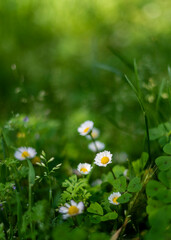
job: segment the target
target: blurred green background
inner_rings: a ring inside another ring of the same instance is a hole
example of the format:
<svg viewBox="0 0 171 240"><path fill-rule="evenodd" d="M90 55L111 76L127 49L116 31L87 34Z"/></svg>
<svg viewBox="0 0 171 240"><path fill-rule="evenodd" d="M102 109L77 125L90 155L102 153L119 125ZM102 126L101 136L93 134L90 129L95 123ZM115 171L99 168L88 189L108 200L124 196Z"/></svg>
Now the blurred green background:
<svg viewBox="0 0 171 240"><path fill-rule="evenodd" d="M162 89L159 114L157 112L158 106L157 95L160 90L160 84L169 78L167 69L171 59L171 11L171 0L90 0L40 0L0 0L0 7L1 23L0 30L1 39L0 46L0 79L1 83L0 94L1 124L3 125L5 121L15 117L17 113L27 116L34 116L33 125L40 127L41 123L50 131L41 131L38 127L37 132L40 136L39 147L56 154L63 151L68 159L76 159L80 162L86 160L83 151L87 151L87 140L78 135L77 127L86 120L92 120L101 131L100 140L106 142L106 148L114 152L127 152L129 156L133 158L146 148L144 144L144 120L135 96L125 80L124 73L134 82L135 76L133 63L135 58L137 63L141 81L141 87L145 104L149 117L151 127L156 126L159 122L168 120L170 112L168 106L167 86Z"/></svg>

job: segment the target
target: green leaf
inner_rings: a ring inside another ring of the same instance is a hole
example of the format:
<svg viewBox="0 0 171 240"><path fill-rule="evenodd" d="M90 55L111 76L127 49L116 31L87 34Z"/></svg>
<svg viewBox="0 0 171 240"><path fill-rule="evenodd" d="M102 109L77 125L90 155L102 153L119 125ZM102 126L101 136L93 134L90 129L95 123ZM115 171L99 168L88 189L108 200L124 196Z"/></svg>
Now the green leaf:
<svg viewBox="0 0 171 240"><path fill-rule="evenodd" d="M167 189L161 189L159 192L158 196L157 194L157 199L158 199L163 202L167 204L170 203L171 203L171 190Z"/></svg>
<svg viewBox="0 0 171 240"><path fill-rule="evenodd" d="M132 197L132 194L128 193L125 193L121 195L117 200L117 202L121 203L125 203L129 202L131 197Z"/></svg>
<svg viewBox="0 0 171 240"><path fill-rule="evenodd" d="M99 223L101 222L101 216L97 215L93 215L90 219L91 223L96 223L94 224Z"/></svg>
<svg viewBox="0 0 171 240"><path fill-rule="evenodd" d="M141 156L141 160L142 168L144 168L148 160L149 156L149 154L147 152L143 152Z"/></svg>
<svg viewBox="0 0 171 240"><path fill-rule="evenodd" d="M114 180L114 184L113 185L116 190L116 191L123 192L125 191L126 187L126 178L123 176L119 177L118 179Z"/></svg>
<svg viewBox="0 0 171 240"><path fill-rule="evenodd" d="M138 177L136 177L132 179L129 184L127 190L130 192L137 192L141 190L142 186L140 180L140 178Z"/></svg>
<svg viewBox="0 0 171 240"><path fill-rule="evenodd" d="M169 171L163 171L159 172L158 177L158 178L166 187L171 188L171 169L167 170Z"/></svg>
<svg viewBox="0 0 171 240"><path fill-rule="evenodd" d="M163 151L168 154L171 155L171 143L166 144L163 148Z"/></svg>
<svg viewBox="0 0 171 240"><path fill-rule="evenodd" d="M27 160L29 168L29 184L34 185L35 181L35 171L33 166L30 160Z"/></svg>
<svg viewBox="0 0 171 240"><path fill-rule="evenodd" d="M118 216L118 214L114 211L115 212L111 212L106 214L102 217L101 216L101 221L105 221L112 220L116 219Z"/></svg>
<svg viewBox="0 0 171 240"><path fill-rule="evenodd" d="M164 171L169 169L170 167L171 169L171 156L162 156L158 157L155 161L157 166L158 166L159 170Z"/></svg>
<svg viewBox="0 0 171 240"><path fill-rule="evenodd" d="M126 167L117 165L115 166L114 166L112 170L113 170L114 174L116 177L117 178L122 175L123 175L123 173L125 169L125 168Z"/></svg>
<svg viewBox="0 0 171 240"><path fill-rule="evenodd" d="M153 128L149 130L150 140L155 140L160 138L164 135L166 131L163 125L164 124L160 124L157 128Z"/></svg>
<svg viewBox="0 0 171 240"><path fill-rule="evenodd" d="M88 212L93 213L99 215L103 215L103 209L100 204L99 205L96 201L95 203L91 203L90 207L87 209Z"/></svg>
<svg viewBox="0 0 171 240"><path fill-rule="evenodd" d="M149 181L146 187L146 192L149 197L155 197L159 195L161 190L165 190L166 189L164 185L161 183L155 180L150 180L152 181Z"/></svg>

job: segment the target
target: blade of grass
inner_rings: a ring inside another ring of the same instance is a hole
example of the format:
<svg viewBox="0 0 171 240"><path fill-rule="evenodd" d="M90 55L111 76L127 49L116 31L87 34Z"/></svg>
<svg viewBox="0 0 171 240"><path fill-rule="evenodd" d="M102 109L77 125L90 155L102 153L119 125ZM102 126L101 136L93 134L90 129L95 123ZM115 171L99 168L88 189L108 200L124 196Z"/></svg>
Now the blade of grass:
<svg viewBox="0 0 171 240"><path fill-rule="evenodd" d="M117 75L118 76L123 77L123 73L121 72L117 69L111 66L104 64L100 63L96 63L95 66L95 67L108 71L113 73Z"/></svg>
<svg viewBox="0 0 171 240"><path fill-rule="evenodd" d="M141 98L140 95L137 90L132 83L125 74L125 78L127 82L130 86L135 94L139 103L144 116L145 125L147 138L147 144L149 157L149 161L150 165L152 163L151 160L152 162L151 157L151 153L150 144L149 129L148 118L146 112Z"/></svg>
<svg viewBox="0 0 171 240"><path fill-rule="evenodd" d="M117 58L121 60L121 62L123 62L130 70L134 72L134 65L133 64L128 61L130 60L127 60L125 56L124 56L117 50L110 46L108 48Z"/></svg>

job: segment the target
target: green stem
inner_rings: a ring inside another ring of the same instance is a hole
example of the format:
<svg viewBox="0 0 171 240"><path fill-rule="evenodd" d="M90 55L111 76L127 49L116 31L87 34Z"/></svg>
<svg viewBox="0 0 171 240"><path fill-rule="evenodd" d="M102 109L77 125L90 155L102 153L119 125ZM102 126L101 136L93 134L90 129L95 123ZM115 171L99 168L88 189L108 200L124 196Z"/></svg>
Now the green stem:
<svg viewBox="0 0 171 240"><path fill-rule="evenodd" d="M51 180L49 178L50 183L49 194L49 203L52 204L52 189Z"/></svg>
<svg viewBox="0 0 171 240"><path fill-rule="evenodd" d="M30 182L29 185L29 209L30 219L30 223L31 233L32 231L32 221L31 217L32 203L32 188Z"/></svg>
<svg viewBox="0 0 171 240"><path fill-rule="evenodd" d="M149 130L148 119L146 113L144 112L145 126L146 127L147 141L148 150L149 158L149 165L153 164L152 163L151 154L150 143Z"/></svg>
<svg viewBox="0 0 171 240"><path fill-rule="evenodd" d="M94 144L96 151L96 153L99 152L98 148L96 144L96 142L91 133L90 132L90 136Z"/></svg>
<svg viewBox="0 0 171 240"><path fill-rule="evenodd" d="M109 165L110 170L113 176L114 180L116 180L116 178L113 171L111 166Z"/></svg>

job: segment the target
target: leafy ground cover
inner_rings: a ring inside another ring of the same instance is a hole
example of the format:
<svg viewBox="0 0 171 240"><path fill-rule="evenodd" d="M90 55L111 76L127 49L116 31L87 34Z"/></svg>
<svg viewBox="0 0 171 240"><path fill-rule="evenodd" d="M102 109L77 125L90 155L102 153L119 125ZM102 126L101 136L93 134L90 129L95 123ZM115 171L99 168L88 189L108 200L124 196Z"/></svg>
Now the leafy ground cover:
<svg viewBox="0 0 171 240"><path fill-rule="evenodd" d="M170 123L161 123L157 128L149 129L148 118L139 86L139 78L135 63L135 72L137 77L136 86L125 76L127 82L135 93L144 117L146 151L139 153L139 158L130 160L127 153L113 154L104 143L100 142L100 130L95 127L95 122L88 120L81 124L75 133L80 140L80 145L83 138L88 143L88 148L92 153L90 159L83 151L81 161L76 161L78 166L74 163L75 159L70 159L65 152L61 152L55 157L43 150L43 146L50 145L57 135L58 122L20 115L16 115L5 124L1 131L1 148L3 155L0 165L1 175L0 174L1 224L0 233L1 239L58 239L61 235L63 239L101 239L166 239L170 239L171 204L170 186L171 182L171 164ZM158 141L157 145L164 151L155 159L152 153L151 144L154 139Z"/></svg>
<svg viewBox="0 0 171 240"><path fill-rule="evenodd" d="M0 240L50 239L111 240L121 239L171 240L171 198L170 194L171 176L171 84L170 53L171 49L170 14L171 4L170 0L107 0L96 1L78 0L40 0L8 0L0 2L0 10L2 23L0 27L1 38L0 49L0 107L1 111L0 126Z"/></svg>

